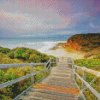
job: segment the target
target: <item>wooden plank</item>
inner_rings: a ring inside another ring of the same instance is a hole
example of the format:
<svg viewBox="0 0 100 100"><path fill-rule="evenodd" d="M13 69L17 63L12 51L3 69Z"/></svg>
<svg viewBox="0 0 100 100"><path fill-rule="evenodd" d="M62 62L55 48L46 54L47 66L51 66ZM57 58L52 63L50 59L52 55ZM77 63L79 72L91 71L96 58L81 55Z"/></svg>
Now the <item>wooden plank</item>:
<svg viewBox="0 0 100 100"><path fill-rule="evenodd" d="M50 62L53 63L57 63L55 62Z"/></svg>
<svg viewBox="0 0 100 100"><path fill-rule="evenodd" d="M92 93L100 100L100 94L92 87L82 78L81 78L80 74L79 76L76 72L74 72L79 78L87 87L88 88L89 88Z"/></svg>
<svg viewBox="0 0 100 100"><path fill-rule="evenodd" d="M34 83L28 88L18 95L12 100L19 100L20 96L22 95L31 89L33 85L36 85L34 84L38 83L44 79L46 77L44 77L38 81L35 83Z"/></svg>
<svg viewBox="0 0 100 100"><path fill-rule="evenodd" d="M74 75L74 80L76 80L76 74L75 73L77 73L77 68L76 66Z"/></svg>
<svg viewBox="0 0 100 100"><path fill-rule="evenodd" d="M35 83L34 82L34 76L31 76L31 84ZM33 65L31 65L31 68L30 73L33 74L34 73L33 70Z"/></svg>
<svg viewBox="0 0 100 100"><path fill-rule="evenodd" d="M27 99L31 99L29 98L34 99L36 98L34 97L40 97L44 100L45 98L48 99L54 99L65 100L69 99L67 100L74 100L78 99L76 100L80 99L80 97L79 94L77 96L76 92L79 92L78 89L77 90L74 94L73 91L74 92L72 88L76 88L75 89L77 88L75 87L73 81L72 82L70 74L72 73L67 73L68 72L69 68L69 67L67 66L65 67L60 67L60 69L58 65L57 67L52 67L51 70L50 76L48 77L43 81L41 82L43 82L42 85L41 85L37 87L42 88L44 89L39 89L33 88L29 93L29 95L24 95L26 96L20 99L24 99L22 100ZM59 74L58 77L62 75L64 73L62 72L59 73L58 71L65 71L63 72L67 71L66 74L68 75L68 77L63 79L62 78L64 77L61 77L61 80L59 77L59 80L56 76L55 78L56 75L52 75L54 74L54 72L58 74ZM50 68L50 64L52 63L49 63L47 69ZM65 59L64 61L62 64L64 63L65 64L64 62L65 62ZM69 94L69 93L73 93L73 94ZM82 97L81 100L83 100L83 99ZM44 83L45 85L45 86L43 85ZM51 86L54 85L53 87ZM53 91L48 91L51 90ZM67 69L66 67L67 67L68 67ZM71 68L70 69L71 71ZM68 87L70 88L67 88ZM32 97L34 98L31 98Z"/></svg>
<svg viewBox="0 0 100 100"><path fill-rule="evenodd" d="M47 71L49 69L50 65L50 63L46 70Z"/></svg>
<svg viewBox="0 0 100 100"><path fill-rule="evenodd" d="M87 72L83 71L83 78L85 81L86 77L86 73ZM82 80L82 88L83 90L85 85L83 81Z"/></svg>
<svg viewBox="0 0 100 100"><path fill-rule="evenodd" d="M0 64L0 69L3 68L9 68L20 67L25 66L38 65L46 65L48 63L26 63L22 64Z"/></svg>

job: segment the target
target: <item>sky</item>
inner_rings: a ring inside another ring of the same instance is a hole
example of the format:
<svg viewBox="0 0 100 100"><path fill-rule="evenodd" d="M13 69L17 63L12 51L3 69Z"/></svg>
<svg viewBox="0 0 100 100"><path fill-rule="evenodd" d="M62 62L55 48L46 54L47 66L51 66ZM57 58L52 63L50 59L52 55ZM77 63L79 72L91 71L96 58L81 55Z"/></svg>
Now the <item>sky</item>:
<svg viewBox="0 0 100 100"><path fill-rule="evenodd" d="M0 37L30 37L40 36L38 37L47 36L54 36L67 35L71 35L83 33L96 33L100 32L100 0L0 0Z"/></svg>

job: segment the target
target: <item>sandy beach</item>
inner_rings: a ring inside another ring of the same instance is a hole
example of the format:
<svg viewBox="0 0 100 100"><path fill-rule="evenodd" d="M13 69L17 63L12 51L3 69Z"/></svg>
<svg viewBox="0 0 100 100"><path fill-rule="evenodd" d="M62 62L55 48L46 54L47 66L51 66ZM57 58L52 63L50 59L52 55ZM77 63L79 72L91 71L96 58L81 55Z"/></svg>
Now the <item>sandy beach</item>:
<svg viewBox="0 0 100 100"><path fill-rule="evenodd" d="M70 53L72 52L68 52L64 49L62 48L64 47L62 47L57 48L59 49L53 50L46 55L52 55L56 57L70 57L74 59L83 59L84 58L84 54L82 53L76 52Z"/></svg>

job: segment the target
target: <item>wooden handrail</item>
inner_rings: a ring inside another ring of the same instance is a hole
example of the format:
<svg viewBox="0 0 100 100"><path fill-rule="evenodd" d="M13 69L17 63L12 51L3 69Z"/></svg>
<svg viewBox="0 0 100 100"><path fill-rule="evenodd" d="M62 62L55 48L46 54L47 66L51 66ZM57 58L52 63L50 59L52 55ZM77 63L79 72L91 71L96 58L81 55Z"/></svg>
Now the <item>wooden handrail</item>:
<svg viewBox="0 0 100 100"><path fill-rule="evenodd" d="M55 62L50 62L52 61L50 60L55 58L50 58L48 62L46 63L31 63L17 64L0 64L0 69L7 68L11 68L20 67L27 66L31 66L31 74L25 76L15 79L12 80L4 83L2 84L0 84L0 89L1 89L10 85L18 82L27 78L31 77L31 84L35 83L34 82L33 76L37 74L42 72L47 71L50 66L46 67L48 68L45 67L45 69L37 72L35 74L33 71L33 66L36 65L45 65L46 66L49 62L52 63L57 63Z"/></svg>
<svg viewBox="0 0 100 100"><path fill-rule="evenodd" d="M73 66L76 67L82 70L83 71L87 72L94 75L95 76L100 77L100 72L90 69L85 67L81 67L76 65Z"/></svg>
<svg viewBox="0 0 100 100"><path fill-rule="evenodd" d="M47 63L31 63L17 64L0 64L0 69L7 68L24 67L22 66L31 66L31 70L30 74L16 79L14 79L10 81L6 82L2 84L0 84L0 89L1 89L10 85L18 82L27 78L31 77L31 84L34 84L34 77L33 76L39 73L44 72L46 73L49 68L51 67L51 63L54 63L56 63L56 65L59 60L58 57L56 60L52 60L52 59L54 59L55 58L50 58ZM80 91L85 100L86 100L86 99L83 93L84 91L81 90L84 89L84 86L87 86L88 89L100 100L100 93L97 92L91 85L86 82L85 78L86 74L85 73L87 72L92 74L98 77L100 77L100 72L94 70L84 67L78 66L74 64L74 60L70 58L66 57L69 62L68 64L72 65L72 71L73 79L77 86L78 86L78 85L75 80L76 79L76 75L82 82L82 89L80 89ZM34 73L33 70L33 66L35 65L45 65L45 69ZM83 72L83 77L82 77L77 73L77 69L81 69ZM51 62L52 61L51 60L53 61Z"/></svg>
<svg viewBox="0 0 100 100"><path fill-rule="evenodd" d="M78 77L88 88L96 97L100 100L100 94L91 86L82 78L81 77L78 73L74 72Z"/></svg>
<svg viewBox="0 0 100 100"><path fill-rule="evenodd" d="M82 89L84 89L84 85L87 86L88 89L100 100L100 93L99 93L89 84L85 81L86 74L85 73L87 72L92 74L98 77L100 77L100 72L94 70L84 67L78 66L74 64L74 60L72 58L71 61L73 63L68 63L72 65L73 72L74 78L73 79L77 86L78 86L77 82L75 81L76 77L77 76L82 82ZM83 77L80 76L77 72L77 68L82 69L83 73ZM85 91L83 91L78 87L80 90L80 91L84 98L86 100L86 99L83 93ZM74 69L75 69L75 70L74 71Z"/></svg>
<svg viewBox="0 0 100 100"><path fill-rule="evenodd" d="M38 65L46 65L48 63L25 63L21 64L0 64L0 69L6 68L10 68L21 67L25 66Z"/></svg>

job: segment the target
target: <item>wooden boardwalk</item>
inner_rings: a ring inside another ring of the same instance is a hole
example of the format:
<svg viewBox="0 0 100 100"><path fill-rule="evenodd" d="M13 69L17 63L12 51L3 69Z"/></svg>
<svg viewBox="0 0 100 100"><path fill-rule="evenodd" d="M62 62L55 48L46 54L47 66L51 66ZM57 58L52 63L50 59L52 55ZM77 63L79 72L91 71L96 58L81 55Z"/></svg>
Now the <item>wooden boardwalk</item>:
<svg viewBox="0 0 100 100"><path fill-rule="evenodd" d="M77 88L72 80L72 72L71 74L72 70L71 69L66 62L68 61L65 60L59 60L59 64L58 62L57 66L51 68L50 71L50 75L39 83L38 83L31 88L25 95L21 96L20 100L84 100L81 95L81 93L80 93L78 88Z"/></svg>

